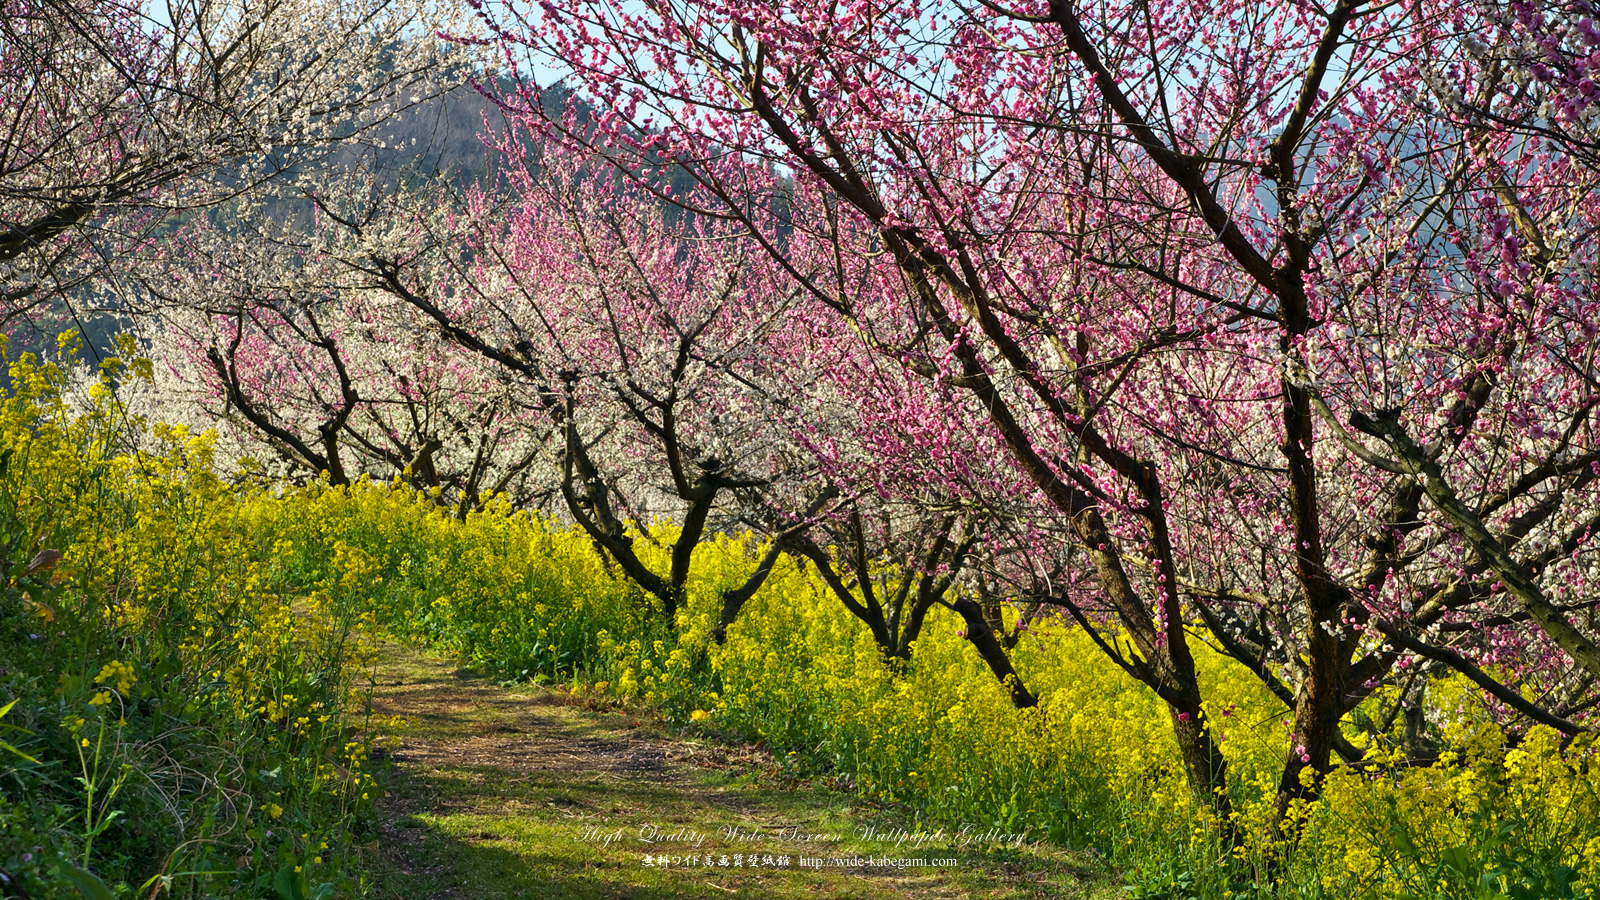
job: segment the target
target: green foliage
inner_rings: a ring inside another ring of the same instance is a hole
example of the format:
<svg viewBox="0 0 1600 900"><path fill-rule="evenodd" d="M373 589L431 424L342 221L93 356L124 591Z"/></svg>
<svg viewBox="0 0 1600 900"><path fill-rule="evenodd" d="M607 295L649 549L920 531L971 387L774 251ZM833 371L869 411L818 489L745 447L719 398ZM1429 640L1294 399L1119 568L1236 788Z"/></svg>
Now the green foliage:
<svg viewBox="0 0 1600 900"><path fill-rule="evenodd" d="M377 789L360 767L368 748L354 679L367 652L356 637L352 618L311 598L293 598L253 556L238 497L212 473L210 438L158 426L151 432L155 452L135 453L121 438L144 424L125 421L110 389L116 360L69 405L67 371L25 357L10 367L13 392L0 400L0 724L0 895L31 897L213 896L224 891L271 898L284 865L317 883L340 884L352 838Z"/></svg>

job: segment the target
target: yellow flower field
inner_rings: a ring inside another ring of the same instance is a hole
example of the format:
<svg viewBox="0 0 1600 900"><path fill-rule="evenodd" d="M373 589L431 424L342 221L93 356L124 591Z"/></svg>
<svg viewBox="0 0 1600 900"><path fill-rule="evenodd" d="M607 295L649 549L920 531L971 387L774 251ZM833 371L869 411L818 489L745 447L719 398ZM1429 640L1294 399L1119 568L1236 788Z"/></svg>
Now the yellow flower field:
<svg viewBox="0 0 1600 900"><path fill-rule="evenodd" d="M397 478L336 488L320 482L274 494L230 485L214 471L211 436L127 419L112 388L116 378L138 377L113 360L87 388L73 390L64 369L25 358L11 367L12 390L0 407L0 516L8 566L0 612L0 868L69 893L97 885L114 895L210 895L226 889L290 899L359 895L362 886L342 876L380 786L368 770L373 737L385 724L365 721L361 673L371 660L370 638L384 631L449 652L502 679L558 683L657 710L674 723L768 746L787 774L903 805L921 822L1096 848L1124 872L1128 897L1547 898L1593 896L1600 885L1600 753L1591 739L1566 745L1544 728L1511 747L1463 684L1434 684L1450 749L1433 765L1403 765L1399 731L1369 739L1364 763L1338 769L1283 829L1271 807L1288 713L1247 671L1212 651L1199 659L1209 697L1226 699L1206 712L1230 761L1240 846L1230 848L1184 781L1166 708L1066 623L1038 623L1011 653L1041 705L1019 712L964 639L960 617L935 607L907 665L888 665L861 622L845 613L811 570L784 560L719 644L711 638L722 590L742 582L760 554L754 541L725 535L697 549L686 609L672 628L650 613L653 599L608 568L582 533L494 501L461 519ZM646 563L666 567L665 550L639 540Z"/></svg>
<svg viewBox="0 0 1600 900"><path fill-rule="evenodd" d="M1216 652L1202 653L1208 695L1228 702L1207 712L1232 765L1235 809L1247 841L1230 850L1185 785L1165 705L1109 663L1081 632L1065 624L1037 627L1013 652L1019 670L1044 699L1037 709L1017 711L961 635L963 621L936 608L905 672L886 665L866 628L840 608L815 576L786 562L731 627L726 646L709 641L722 588L740 583L759 554L750 542L726 536L697 552L689 602L673 635L647 613L647 596L609 572L581 533L496 504L459 522L407 486L366 482L347 490L316 486L280 498L249 501L264 540L279 547L280 577L334 586L339 598L402 634L429 641L509 679L533 678L602 690L627 701L656 707L672 720L767 743L802 776L819 778L909 807L930 823L1014 832L1102 851L1124 867L1131 897L1204 897L1544 898L1593 896L1600 877L1600 755L1589 741L1561 749L1554 733L1541 729L1510 750L1462 686L1439 684L1439 695L1460 694L1459 714L1443 727L1468 752L1426 768L1398 766L1398 729L1360 766L1341 769L1324 785L1322 801L1296 811L1293 835L1276 828L1272 802L1289 713L1251 674Z"/></svg>

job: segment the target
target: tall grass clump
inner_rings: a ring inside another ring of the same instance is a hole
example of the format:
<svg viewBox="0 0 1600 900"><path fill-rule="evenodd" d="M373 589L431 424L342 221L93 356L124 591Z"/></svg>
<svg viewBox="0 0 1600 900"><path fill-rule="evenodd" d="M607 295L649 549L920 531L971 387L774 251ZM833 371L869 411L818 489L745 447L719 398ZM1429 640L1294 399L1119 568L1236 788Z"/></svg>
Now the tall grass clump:
<svg viewBox="0 0 1600 900"><path fill-rule="evenodd" d="M253 551L237 495L213 472L211 437L128 419L116 399L113 380L147 376L149 363L108 360L86 385L74 385L68 367L25 357L10 364L10 390L0 394L0 873L0 895L11 897L215 896L226 893L297 900L359 891L344 873L378 786L362 769L370 747L359 676L369 656L352 616L326 603L292 594Z"/></svg>

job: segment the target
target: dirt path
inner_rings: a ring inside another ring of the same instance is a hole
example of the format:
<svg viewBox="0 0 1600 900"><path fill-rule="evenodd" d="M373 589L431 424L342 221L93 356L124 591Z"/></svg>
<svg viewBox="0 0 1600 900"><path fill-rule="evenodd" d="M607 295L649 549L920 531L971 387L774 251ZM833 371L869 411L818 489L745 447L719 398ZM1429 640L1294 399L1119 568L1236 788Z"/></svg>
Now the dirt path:
<svg viewBox="0 0 1600 900"><path fill-rule="evenodd" d="M816 898L1111 897L1115 891L1090 859L1032 847L979 850L940 844L915 848L859 839L865 827L884 835L904 826L889 811L866 808L842 793L819 790L778 790L760 775L764 758L755 751L716 746L675 736L648 717L595 709L561 691L504 689L393 642L385 650L375 689L374 712L406 719L380 815L378 850L366 876L372 897L401 900L623 898ZM808 866L801 859L859 859L925 860L924 864Z"/></svg>

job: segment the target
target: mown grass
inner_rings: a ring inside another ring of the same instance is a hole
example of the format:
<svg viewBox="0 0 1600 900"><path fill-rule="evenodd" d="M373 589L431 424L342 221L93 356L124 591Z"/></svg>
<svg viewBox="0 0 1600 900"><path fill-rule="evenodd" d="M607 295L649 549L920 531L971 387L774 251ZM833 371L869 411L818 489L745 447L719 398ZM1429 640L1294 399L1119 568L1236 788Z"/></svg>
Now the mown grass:
<svg viewBox="0 0 1600 900"><path fill-rule="evenodd" d="M861 838L869 826L879 835L918 830L899 807L869 805L844 792L787 778L779 762L752 748L687 737L648 712L536 687L500 688L393 643L386 648L374 700L376 712L408 718L380 812L383 823L363 876L370 896L387 900L442 897L615 898L906 898L1107 898L1119 895L1111 873L1095 856L1036 845L952 848L947 840L917 847ZM958 865L939 868L800 868L799 856L957 858ZM730 865L644 865L646 855L729 857ZM788 867L732 867L735 853L791 857ZM703 840L645 840L651 830L704 834ZM792 840L778 832L791 825L810 835L837 834L841 839ZM734 839L724 828L764 834L760 840Z"/></svg>

